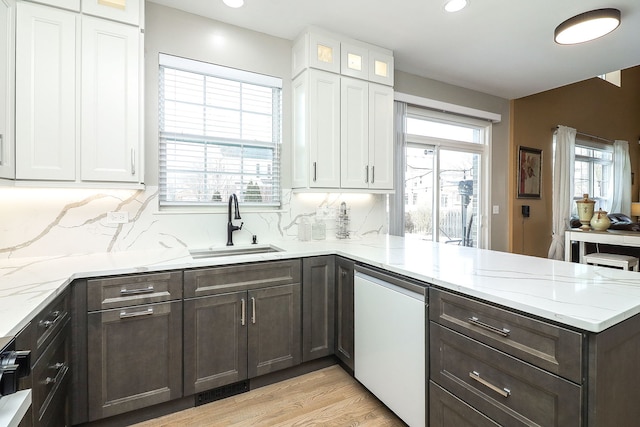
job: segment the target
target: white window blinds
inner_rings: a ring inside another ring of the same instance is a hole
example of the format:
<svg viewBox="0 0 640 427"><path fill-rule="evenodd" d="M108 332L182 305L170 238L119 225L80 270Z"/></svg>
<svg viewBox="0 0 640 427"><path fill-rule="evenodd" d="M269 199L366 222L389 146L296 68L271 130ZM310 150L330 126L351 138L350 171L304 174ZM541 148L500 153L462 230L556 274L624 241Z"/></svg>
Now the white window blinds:
<svg viewBox="0 0 640 427"><path fill-rule="evenodd" d="M225 203L234 192L243 204L263 206L280 206L281 79L196 61L160 54L159 77L160 206L211 205Z"/></svg>

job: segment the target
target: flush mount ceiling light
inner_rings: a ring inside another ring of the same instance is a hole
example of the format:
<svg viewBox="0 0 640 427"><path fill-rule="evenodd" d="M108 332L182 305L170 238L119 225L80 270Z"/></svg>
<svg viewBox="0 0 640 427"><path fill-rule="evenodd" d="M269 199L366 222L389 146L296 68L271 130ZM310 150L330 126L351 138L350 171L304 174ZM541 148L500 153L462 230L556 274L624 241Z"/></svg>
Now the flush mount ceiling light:
<svg viewBox="0 0 640 427"><path fill-rule="evenodd" d="M611 8L595 10L583 13L573 17L565 21L556 28L554 38L555 42L559 44L576 44L596 39L605 35L611 32L619 26L621 18L620 10Z"/></svg>
<svg viewBox="0 0 640 427"><path fill-rule="evenodd" d="M239 8L243 6L244 4L244 0L223 0L223 3L228 6L234 8Z"/></svg>
<svg viewBox="0 0 640 427"><path fill-rule="evenodd" d="M469 2L468 0L447 0L444 5L444 9L448 12L456 12L461 10L467 6L468 6Z"/></svg>

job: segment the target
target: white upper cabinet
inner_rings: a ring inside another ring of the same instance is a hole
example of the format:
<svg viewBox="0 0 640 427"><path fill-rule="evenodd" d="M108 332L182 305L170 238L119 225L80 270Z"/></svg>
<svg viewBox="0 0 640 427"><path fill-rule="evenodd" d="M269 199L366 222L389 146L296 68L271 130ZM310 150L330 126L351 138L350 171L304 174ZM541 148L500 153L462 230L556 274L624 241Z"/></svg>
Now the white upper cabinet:
<svg viewBox="0 0 640 427"><path fill-rule="evenodd" d="M340 188L340 77L332 73L312 69L304 72L297 77L292 84L293 92L293 144L292 187L297 188Z"/></svg>
<svg viewBox="0 0 640 427"><path fill-rule="evenodd" d="M346 39L313 27L298 37L294 43L292 53L293 93L293 147L292 188L360 189L393 191L393 58L392 51L355 40Z"/></svg>
<svg viewBox="0 0 640 427"><path fill-rule="evenodd" d="M15 131L16 151L16 179L75 181L76 139L76 28L78 16L73 12L20 1L17 5L16 62L16 127Z"/></svg>
<svg viewBox="0 0 640 427"><path fill-rule="evenodd" d="M294 44L292 52L292 77L295 77L306 68L313 68L335 73L340 73L340 41L333 37L319 32L307 32L300 36Z"/></svg>
<svg viewBox="0 0 640 427"><path fill-rule="evenodd" d="M80 11L80 0L34 0L35 2L56 7L66 9L77 12Z"/></svg>
<svg viewBox="0 0 640 427"><path fill-rule="evenodd" d="M16 164L15 179L29 181L68 181L76 183L99 182L141 184L142 171L141 102L142 35L139 27L60 8L22 1L17 3L15 85L15 152ZM128 4L138 7L140 3L136 1ZM98 0L99 5L113 2ZM92 1L82 1L83 8ZM50 0L50 4L64 3Z"/></svg>
<svg viewBox="0 0 640 427"><path fill-rule="evenodd" d="M14 129L15 71L15 0L0 0L0 35L0 80L0 178L5 178L12 179L15 177L14 148Z"/></svg>
<svg viewBox="0 0 640 427"><path fill-rule="evenodd" d="M82 96L81 121L82 125L81 176L82 181L138 181L139 137L139 29L135 27L95 18L84 16L82 24Z"/></svg>
<svg viewBox="0 0 640 427"><path fill-rule="evenodd" d="M341 43L341 74L344 75L367 80L369 75L369 54L367 48L347 43Z"/></svg>
<svg viewBox="0 0 640 427"><path fill-rule="evenodd" d="M145 0L82 0L82 13L138 26L141 22L141 3Z"/></svg>
<svg viewBox="0 0 640 427"><path fill-rule="evenodd" d="M342 77L341 83L341 188L388 190L393 189L393 89L387 86L367 82L351 78Z"/></svg>
<svg viewBox="0 0 640 427"><path fill-rule="evenodd" d="M368 80L372 82L383 84L389 86L393 86L394 82L394 59L392 55L378 50L369 50L369 69Z"/></svg>

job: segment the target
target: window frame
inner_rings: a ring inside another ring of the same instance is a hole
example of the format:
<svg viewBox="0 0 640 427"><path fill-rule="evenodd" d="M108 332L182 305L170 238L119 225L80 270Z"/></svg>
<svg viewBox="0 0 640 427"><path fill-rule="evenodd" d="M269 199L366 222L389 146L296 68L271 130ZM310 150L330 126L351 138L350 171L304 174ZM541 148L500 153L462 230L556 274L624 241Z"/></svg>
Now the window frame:
<svg viewBox="0 0 640 427"><path fill-rule="evenodd" d="M606 211L611 206L612 200L611 187L613 178L614 158L613 159L614 150L612 145L576 138L574 150L573 169L574 180L577 181L576 174L576 163L579 161L588 164L589 169L588 174L588 191L576 192L575 186L573 190L573 201L582 200L584 193L588 194L591 199L597 202L597 206ZM597 164L608 166L608 179L603 187L606 192L606 197L596 196L594 190L596 181L594 177L594 166ZM609 153L611 158L607 160L593 156L577 155L578 149L586 149ZM574 202L572 205L572 213L577 215L577 206Z"/></svg>

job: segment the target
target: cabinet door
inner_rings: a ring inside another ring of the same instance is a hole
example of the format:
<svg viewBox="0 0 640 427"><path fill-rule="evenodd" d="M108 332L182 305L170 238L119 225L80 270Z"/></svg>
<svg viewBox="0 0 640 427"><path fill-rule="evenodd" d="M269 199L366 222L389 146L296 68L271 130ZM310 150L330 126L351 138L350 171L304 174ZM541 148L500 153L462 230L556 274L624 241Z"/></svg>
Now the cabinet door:
<svg viewBox="0 0 640 427"><path fill-rule="evenodd" d="M335 348L337 357L350 368L354 369L354 262L337 256L336 261L336 324L336 339Z"/></svg>
<svg viewBox="0 0 640 427"><path fill-rule="evenodd" d="M141 0L82 0L82 12L88 14L112 20L134 25L139 25L140 21L140 16Z"/></svg>
<svg viewBox="0 0 640 427"><path fill-rule="evenodd" d="M16 51L20 53L16 58L16 179L60 180L75 180L76 114L76 14L57 9L20 1L17 5L17 20Z"/></svg>
<svg viewBox="0 0 640 427"><path fill-rule="evenodd" d="M184 300L184 396L247 379L247 319L246 314L247 292L238 292L228 294Z"/></svg>
<svg viewBox="0 0 640 427"><path fill-rule="evenodd" d="M308 105L309 111L309 145L310 149L309 168L310 173L309 180L309 187L326 188L340 188L340 76L333 74L310 69L309 84L310 84Z"/></svg>
<svg viewBox="0 0 640 427"><path fill-rule="evenodd" d="M364 81L342 77L341 82L341 187L346 188L368 188L370 172L369 157L369 107L369 84Z"/></svg>
<svg viewBox="0 0 640 427"><path fill-rule="evenodd" d="M367 80L369 75L369 66L368 49L363 47L357 46L347 43L341 43L341 74L345 76L355 77L360 79Z"/></svg>
<svg viewBox="0 0 640 427"><path fill-rule="evenodd" d="M81 180L86 181L103 181L138 182L140 158L139 145L139 29L131 26L85 16L82 21L82 100L81 117L82 121Z"/></svg>
<svg viewBox="0 0 640 427"><path fill-rule="evenodd" d="M182 396L182 301L154 304L88 313L88 382L89 422L103 418L168 401Z"/></svg>
<svg viewBox="0 0 640 427"><path fill-rule="evenodd" d="M15 4L14 0L0 0L0 22L2 24L0 31L0 53L1 63L6 65L0 67L0 178L4 178L11 179L15 178L14 147L14 124L15 76Z"/></svg>
<svg viewBox="0 0 640 427"><path fill-rule="evenodd" d="M302 301L303 330L302 357L303 362L334 354L335 314L335 265L333 256L321 256L312 258L303 258Z"/></svg>
<svg viewBox="0 0 640 427"><path fill-rule="evenodd" d="M340 42L332 37L316 33L309 33L309 65L310 67L335 73L340 73Z"/></svg>
<svg viewBox="0 0 640 427"><path fill-rule="evenodd" d="M369 130L369 165L370 171L369 188L376 189L393 189L393 167L394 163L393 136L393 88L386 86L371 83L369 86L369 120L368 124Z"/></svg>
<svg viewBox="0 0 640 427"><path fill-rule="evenodd" d="M291 285L277 286L249 291L248 319L249 323L248 350L248 368L249 378L255 377L279 370L297 365L301 362L301 300L300 283Z"/></svg>
<svg viewBox="0 0 640 427"><path fill-rule="evenodd" d="M391 86L394 86L394 59L392 55L374 50L370 50L368 59L369 61L369 81Z"/></svg>

